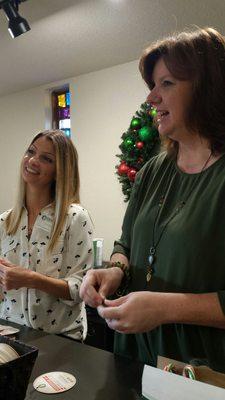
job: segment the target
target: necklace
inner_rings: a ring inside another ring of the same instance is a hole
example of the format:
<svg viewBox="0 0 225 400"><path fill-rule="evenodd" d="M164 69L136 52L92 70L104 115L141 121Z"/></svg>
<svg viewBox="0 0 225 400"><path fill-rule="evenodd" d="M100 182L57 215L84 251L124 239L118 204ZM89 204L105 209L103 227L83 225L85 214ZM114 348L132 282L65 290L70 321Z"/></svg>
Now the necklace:
<svg viewBox="0 0 225 400"><path fill-rule="evenodd" d="M166 193L168 189L166 191L160 198L157 211L156 214L153 224L152 235L152 244L150 248L148 260L149 261L149 265L147 266L147 270L146 279L149 283L154 272L154 270L153 265L156 259L156 251L162 237L166 229L169 224L182 209L185 205L187 201L191 196L198 182L201 178L202 174L211 158L212 154L212 151L204 164L196 180L191 187L191 188L185 199L179 202L176 206L174 212L167 221L166 223L159 234L159 235L156 241L155 237L156 225L158 221L160 215L160 211L165 203L168 193ZM173 178L175 175L174 173Z"/></svg>

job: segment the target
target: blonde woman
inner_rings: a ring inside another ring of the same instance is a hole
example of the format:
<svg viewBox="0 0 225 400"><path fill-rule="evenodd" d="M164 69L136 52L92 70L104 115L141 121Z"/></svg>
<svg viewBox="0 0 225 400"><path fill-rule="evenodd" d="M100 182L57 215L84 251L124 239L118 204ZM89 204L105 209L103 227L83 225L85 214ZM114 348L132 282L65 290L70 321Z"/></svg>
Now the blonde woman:
<svg viewBox="0 0 225 400"><path fill-rule="evenodd" d="M61 130L42 132L35 136L22 159L20 179L17 202L12 209L3 213L0 217L0 245L1 249L0 268L0 282L4 296L0 311L1 318L51 333L62 333L79 340L84 339L86 334L86 317L83 304L79 296L79 289L83 276L92 263L92 225L88 213L79 203L79 177L77 152L71 140L66 137Z"/></svg>

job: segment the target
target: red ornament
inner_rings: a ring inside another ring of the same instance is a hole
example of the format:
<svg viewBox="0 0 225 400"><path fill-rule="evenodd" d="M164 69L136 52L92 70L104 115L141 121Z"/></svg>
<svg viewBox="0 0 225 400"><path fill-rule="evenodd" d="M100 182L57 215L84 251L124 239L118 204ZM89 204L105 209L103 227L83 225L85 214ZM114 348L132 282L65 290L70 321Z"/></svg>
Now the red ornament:
<svg viewBox="0 0 225 400"><path fill-rule="evenodd" d="M136 143L136 146L138 149L142 149L144 147L144 143L140 141Z"/></svg>
<svg viewBox="0 0 225 400"><path fill-rule="evenodd" d="M137 171L135 169L131 168L131 170L130 168L127 174L128 177L130 181L134 181L135 179L135 178Z"/></svg>
<svg viewBox="0 0 225 400"><path fill-rule="evenodd" d="M126 175L128 173L129 169L129 168L125 162L123 162L119 165L118 170L118 174L121 175Z"/></svg>

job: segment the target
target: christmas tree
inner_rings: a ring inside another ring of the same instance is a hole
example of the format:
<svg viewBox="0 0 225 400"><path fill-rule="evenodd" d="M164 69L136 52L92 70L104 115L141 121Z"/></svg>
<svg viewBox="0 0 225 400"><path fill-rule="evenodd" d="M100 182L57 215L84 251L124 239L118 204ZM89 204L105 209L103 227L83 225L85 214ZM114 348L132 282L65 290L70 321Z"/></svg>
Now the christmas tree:
<svg viewBox="0 0 225 400"><path fill-rule="evenodd" d="M116 166L116 173L118 176L119 181L122 185L122 191L125 196L125 203L129 200L136 174L141 168L150 158L158 153L160 145L158 131L154 125L153 120L156 115L156 111L146 102L141 105L140 110L137 110L131 121L130 126L127 131L121 135L122 142L119 147L122 153L117 155L120 160L120 164Z"/></svg>

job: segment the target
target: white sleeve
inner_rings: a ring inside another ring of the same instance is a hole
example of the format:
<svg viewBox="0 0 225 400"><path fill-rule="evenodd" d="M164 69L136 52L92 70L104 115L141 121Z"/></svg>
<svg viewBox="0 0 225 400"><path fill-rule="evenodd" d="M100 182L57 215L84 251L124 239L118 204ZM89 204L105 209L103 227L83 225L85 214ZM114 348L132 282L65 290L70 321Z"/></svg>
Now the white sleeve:
<svg viewBox="0 0 225 400"><path fill-rule="evenodd" d="M78 303L82 301L79 295L79 291L82 280L87 270L93 266L93 251L92 247L93 227L91 220L87 211L80 207L75 209L75 210L70 217L67 229L68 233L65 245L66 249L64 262L66 263L67 269L67 273L64 279L68 283L70 294L72 300L69 301L64 299L60 299L65 303L72 305Z"/></svg>

